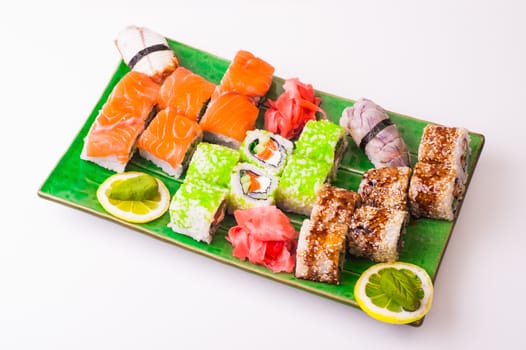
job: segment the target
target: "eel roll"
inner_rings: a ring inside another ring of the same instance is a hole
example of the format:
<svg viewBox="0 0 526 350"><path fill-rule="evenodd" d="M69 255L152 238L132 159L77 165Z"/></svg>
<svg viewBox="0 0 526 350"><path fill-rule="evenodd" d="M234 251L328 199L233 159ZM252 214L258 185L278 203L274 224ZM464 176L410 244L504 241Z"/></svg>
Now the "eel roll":
<svg viewBox="0 0 526 350"><path fill-rule="evenodd" d="M352 218L349 226L348 245L348 250L351 255L360 257L364 257L376 262L393 262L399 260L399 251L403 242L401 237L405 229L406 222L408 218L408 212L387 208L380 208L368 206L362 206L355 211Z"/></svg>
<svg viewBox="0 0 526 350"><path fill-rule="evenodd" d="M378 207L385 207L394 209L408 211L408 200L407 196L411 173L411 168L407 167L385 167L383 168L373 168L364 173L359 186L358 192L362 198L363 205Z"/></svg>
<svg viewBox="0 0 526 350"><path fill-rule="evenodd" d="M361 202L358 194L352 191L328 185L324 185L318 192L310 220L304 220L299 236L296 259L295 277L303 279L334 284L339 284L341 272L345 256L348 225L355 208Z"/></svg>

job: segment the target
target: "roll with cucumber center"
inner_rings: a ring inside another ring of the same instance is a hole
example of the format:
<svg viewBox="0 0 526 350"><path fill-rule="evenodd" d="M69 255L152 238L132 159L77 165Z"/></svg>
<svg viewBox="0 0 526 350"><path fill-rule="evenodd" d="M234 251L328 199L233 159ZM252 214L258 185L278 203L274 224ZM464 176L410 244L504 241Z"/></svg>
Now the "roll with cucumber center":
<svg viewBox="0 0 526 350"><path fill-rule="evenodd" d="M255 165L264 169L268 172L275 175L280 175L286 163L289 156L293 150L293 144L288 140L265 130L253 130L248 132L239 150L242 161Z"/></svg>
<svg viewBox="0 0 526 350"><path fill-rule="evenodd" d="M234 169L232 174L230 192L228 198L228 212L232 213L237 209L247 209L257 207L272 205L275 203L275 193L278 183L278 178L251 164L245 163L239 163Z"/></svg>

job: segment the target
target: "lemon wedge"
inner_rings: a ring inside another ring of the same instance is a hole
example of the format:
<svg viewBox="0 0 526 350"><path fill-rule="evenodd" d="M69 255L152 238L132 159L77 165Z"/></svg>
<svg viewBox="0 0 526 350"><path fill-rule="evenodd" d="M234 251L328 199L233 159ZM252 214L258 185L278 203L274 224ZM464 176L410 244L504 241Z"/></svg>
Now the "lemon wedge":
<svg viewBox="0 0 526 350"><path fill-rule="evenodd" d="M424 269L416 265L403 262L395 262L393 263L380 263L372 266L363 272L355 285L354 292L355 298L360 308L370 316L380 321L397 324L406 324L420 320L431 308L434 290L432 280Z"/></svg>
<svg viewBox="0 0 526 350"><path fill-rule="evenodd" d="M144 223L152 221L160 217L168 210L170 202L170 193L166 186L161 180L154 178L157 183L157 190L152 193L151 186L148 190L147 195L137 195L127 196L132 199L119 199L127 197L117 196L112 196L112 190L118 186L122 188L123 184L130 183L130 186L138 182L129 180L142 176L151 176L141 172L126 172L113 175L104 181L99 187L97 191L97 199L105 210L112 215L122 220L133 223ZM129 189L136 193L141 193L140 189Z"/></svg>

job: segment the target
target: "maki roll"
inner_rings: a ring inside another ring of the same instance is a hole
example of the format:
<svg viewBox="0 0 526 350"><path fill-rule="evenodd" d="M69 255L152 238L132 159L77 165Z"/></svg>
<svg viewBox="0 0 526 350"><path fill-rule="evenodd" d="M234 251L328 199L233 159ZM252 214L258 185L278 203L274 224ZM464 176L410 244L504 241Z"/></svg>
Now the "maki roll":
<svg viewBox="0 0 526 350"><path fill-rule="evenodd" d="M467 176L467 167L470 154L469 142L470 140L468 131L464 128L450 127L432 125L428 125L424 128L422 137L419 145L418 154L418 161L428 163L450 164L455 167L458 171L457 175L462 185L465 184Z"/></svg>
<svg viewBox="0 0 526 350"><path fill-rule="evenodd" d="M329 225L338 224L348 224L356 207L360 206L361 200L359 195L353 191L325 184L318 191L311 215L311 220Z"/></svg>
<svg viewBox="0 0 526 350"><path fill-rule="evenodd" d="M275 201L275 194L278 184L278 179L276 176L266 173L263 169L248 163L240 163L234 168L230 183L230 192L228 196L228 212L232 213L237 209L247 209L255 207L274 205Z"/></svg>
<svg viewBox="0 0 526 350"><path fill-rule="evenodd" d="M280 136L265 130L251 130L246 133L245 138L239 149L241 161L253 164L264 169L269 173L277 175L281 174L288 158L292 152L294 147L292 142Z"/></svg>
<svg viewBox="0 0 526 350"><path fill-rule="evenodd" d="M451 221L455 218L458 209L458 205L464 194L467 178L468 159L470 154L468 131L464 128L460 128L431 125L427 125L424 129L418 151L418 161L414 168L409 189L409 198L412 215L416 217L426 217Z"/></svg>
<svg viewBox="0 0 526 350"><path fill-rule="evenodd" d="M358 194L352 191L324 184L318 192L310 220L305 220L300 231L297 250L295 276L298 278L334 284L339 284L346 249L346 238L348 230L348 225L356 206L361 202Z"/></svg>
<svg viewBox="0 0 526 350"><path fill-rule="evenodd" d="M140 155L144 158L150 161L159 167L165 172L178 179L187 166L197 145L202 140L202 132L198 124L194 121L178 114L169 109L160 111L140 137L137 145Z"/></svg>
<svg viewBox="0 0 526 350"><path fill-rule="evenodd" d="M198 241L201 241L209 244L212 240L214 234L220 223L224 218L226 206L226 198L228 190L224 188L209 185L203 182L187 182L183 183L174 196L169 208L170 220L168 226L178 233L189 236Z"/></svg>
<svg viewBox="0 0 526 350"><path fill-rule="evenodd" d="M408 216L407 212L394 209L384 208L379 208L368 206L363 206L355 210L349 226L348 243L348 250L350 254L359 257L364 257L377 262L393 262L398 260L402 241L401 236L404 230Z"/></svg>
<svg viewBox="0 0 526 350"><path fill-rule="evenodd" d="M406 211L408 210L408 202L407 195L411 173L411 168L407 167L385 167L368 170L363 176L360 183L358 191L362 199L362 204L375 207L383 207Z"/></svg>
<svg viewBox="0 0 526 350"><path fill-rule="evenodd" d="M218 187L228 188L230 184L231 173L234 167L237 163L239 159L239 152L223 146L219 145L203 142L198 145L189 165L188 168L185 181L199 181L211 184Z"/></svg>
<svg viewBox="0 0 526 350"><path fill-rule="evenodd" d="M170 221L169 226L176 232L187 235L199 241L210 243L219 224L224 218L227 205L226 201L229 191L230 175L239 158L238 152L222 146L202 142L198 145L188 168L185 181L173 197L170 207Z"/></svg>
<svg viewBox="0 0 526 350"><path fill-rule="evenodd" d="M296 148L294 152L295 157L309 158L320 162L324 162L332 165L331 170L335 176L342 156L347 145L344 128L327 120L309 120L306 124L296 144Z"/></svg>
<svg viewBox="0 0 526 350"><path fill-rule="evenodd" d="M322 222L307 219L304 220L299 234L296 258L295 277L297 278L334 284L339 284L340 276L345 254L345 242L348 229L348 225L340 224L327 225Z"/></svg>
<svg viewBox="0 0 526 350"><path fill-rule="evenodd" d="M417 162L414 168L408 192L411 214L416 217L426 217L451 221L454 219L458 208L458 203L462 196L464 188L459 177L459 169L442 164L434 164L421 162Z"/></svg>
<svg viewBox="0 0 526 350"><path fill-rule="evenodd" d="M329 178L332 165L324 162L319 162L315 160L296 157L292 157L287 163L281 176L276 194L276 203L282 210L308 216L311 214L312 208L316 199L317 192L327 180Z"/></svg>

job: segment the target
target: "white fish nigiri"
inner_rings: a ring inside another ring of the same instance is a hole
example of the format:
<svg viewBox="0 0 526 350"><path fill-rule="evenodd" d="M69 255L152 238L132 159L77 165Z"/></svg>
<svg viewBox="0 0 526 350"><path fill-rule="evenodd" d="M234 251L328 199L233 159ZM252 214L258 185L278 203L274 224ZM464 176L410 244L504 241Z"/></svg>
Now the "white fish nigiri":
<svg viewBox="0 0 526 350"><path fill-rule="evenodd" d="M144 27L129 26L119 33L115 43L124 61L131 70L137 71L148 75L156 81L160 83L177 68L178 62L173 51L169 46L165 37Z"/></svg>
<svg viewBox="0 0 526 350"><path fill-rule="evenodd" d="M397 128L393 123L383 108L368 99L360 99L351 107L347 107L342 113L340 120L340 124L351 136L357 145L365 152L367 156L376 168L409 166L409 156L406 144L401 137Z"/></svg>

